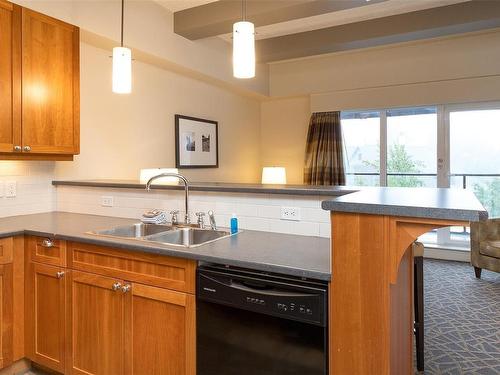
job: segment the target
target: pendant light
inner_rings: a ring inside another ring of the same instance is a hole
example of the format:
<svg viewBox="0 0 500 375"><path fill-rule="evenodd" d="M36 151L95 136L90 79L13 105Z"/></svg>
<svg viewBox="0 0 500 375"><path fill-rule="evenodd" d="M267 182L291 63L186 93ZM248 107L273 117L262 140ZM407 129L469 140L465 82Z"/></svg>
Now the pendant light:
<svg viewBox="0 0 500 375"><path fill-rule="evenodd" d="M250 22L246 21L246 0L242 0L242 21L233 24L233 77L246 79L255 77L255 39L254 24Z"/></svg>
<svg viewBox="0 0 500 375"><path fill-rule="evenodd" d="M120 94L127 94L131 93L132 78L131 55L131 51L129 48L123 47L124 23L124 0L121 0L121 42L120 47L114 47L113 50L112 79L112 92Z"/></svg>

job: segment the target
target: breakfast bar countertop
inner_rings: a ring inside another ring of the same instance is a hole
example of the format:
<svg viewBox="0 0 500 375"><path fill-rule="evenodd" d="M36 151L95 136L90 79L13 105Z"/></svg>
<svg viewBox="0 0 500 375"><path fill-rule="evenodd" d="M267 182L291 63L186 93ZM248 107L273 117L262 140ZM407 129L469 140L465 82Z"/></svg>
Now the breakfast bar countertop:
<svg viewBox="0 0 500 375"><path fill-rule="evenodd" d="M488 213L472 192L466 190L443 188L412 188L390 187L369 187L357 192L322 202L322 208L331 211L408 217L465 221L479 221L488 219Z"/></svg>
<svg viewBox="0 0 500 375"><path fill-rule="evenodd" d="M196 247L188 248L175 247L164 244L130 239L99 236L86 233L90 231L109 229L117 226L137 223L139 219L129 219L113 217L61 212L44 213L0 218L0 238L26 234L112 247L127 250L144 252L248 268L267 272L278 273L327 281L331 279L330 262L330 241L326 238L244 230L235 235Z"/></svg>

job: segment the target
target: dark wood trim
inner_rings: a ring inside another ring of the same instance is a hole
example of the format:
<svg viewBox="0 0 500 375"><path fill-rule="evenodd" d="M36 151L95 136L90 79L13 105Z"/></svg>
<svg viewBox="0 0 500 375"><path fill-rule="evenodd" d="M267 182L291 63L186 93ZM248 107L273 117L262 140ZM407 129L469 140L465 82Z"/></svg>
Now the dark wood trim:
<svg viewBox="0 0 500 375"><path fill-rule="evenodd" d="M216 121L183 115L175 114L175 148L176 168L181 169L207 168L219 168L219 146L218 137L219 139L218 130L218 122ZM210 124L215 124L216 143L215 141L216 149L216 165L181 165L180 162L179 136L179 119L193 120L192 121L204 122Z"/></svg>

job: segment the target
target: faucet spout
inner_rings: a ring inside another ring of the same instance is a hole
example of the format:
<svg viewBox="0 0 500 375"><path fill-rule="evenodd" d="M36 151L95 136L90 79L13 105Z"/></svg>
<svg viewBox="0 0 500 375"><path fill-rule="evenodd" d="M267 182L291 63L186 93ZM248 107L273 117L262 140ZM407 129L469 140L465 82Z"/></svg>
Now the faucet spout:
<svg viewBox="0 0 500 375"><path fill-rule="evenodd" d="M173 177L177 178L182 181L184 185L185 195L185 224L190 224L189 203L188 205L189 195L189 183L185 176L175 173L163 173L152 177L147 181L146 186L146 191L150 191L153 181L159 178L166 177Z"/></svg>

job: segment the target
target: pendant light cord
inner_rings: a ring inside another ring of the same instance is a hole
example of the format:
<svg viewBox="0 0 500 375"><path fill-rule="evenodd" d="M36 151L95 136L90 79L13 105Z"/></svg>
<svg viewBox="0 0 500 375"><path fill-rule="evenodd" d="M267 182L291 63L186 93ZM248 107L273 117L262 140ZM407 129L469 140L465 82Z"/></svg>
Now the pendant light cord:
<svg viewBox="0 0 500 375"><path fill-rule="evenodd" d="M124 31L124 0L122 0L121 3L121 47L123 47Z"/></svg>
<svg viewBox="0 0 500 375"><path fill-rule="evenodd" d="M246 0L242 0L242 11L241 9L242 15L242 20L245 21L246 21Z"/></svg>

